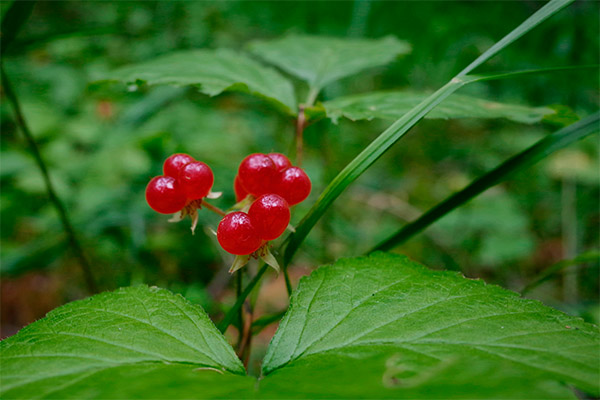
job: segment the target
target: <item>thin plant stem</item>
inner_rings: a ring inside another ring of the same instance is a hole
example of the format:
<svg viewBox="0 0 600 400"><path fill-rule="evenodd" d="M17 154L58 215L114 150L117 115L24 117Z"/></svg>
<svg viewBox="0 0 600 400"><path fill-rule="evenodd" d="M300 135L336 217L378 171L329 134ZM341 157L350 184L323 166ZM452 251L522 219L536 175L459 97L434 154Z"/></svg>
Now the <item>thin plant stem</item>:
<svg viewBox="0 0 600 400"><path fill-rule="evenodd" d="M242 290L242 270L238 270L235 274L236 274L236 299L237 299L241 296ZM243 313L242 308L240 308L238 314L238 319L239 337L238 346L240 346L242 342L242 330L244 320L243 319Z"/></svg>
<svg viewBox="0 0 600 400"><path fill-rule="evenodd" d="M218 329L223 333L232 322L236 316L243 304L245 300L252 291L261 278L269 267L267 264L263 264L259 269L257 273L244 289L240 296L237 298L236 302L232 307L226 314L222 321L218 325Z"/></svg>
<svg viewBox="0 0 600 400"><path fill-rule="evenodd" d="M226 212L225 212L219 208L207 202L203 199L202 198L201 204L203 207L223 217L226 216Z"/></svg>
<svg viewBox="0 0 600 400"><path fill-rule="evenodd" d="M92 272L91 266L81 246L63 203L56 193L49 174L48 169L43 159L38 145L27 124L23 114L17 97L2 65L0 67L4 90L7 97L14 111L16 122L23 134L38 167L42 175L50 201L57 211L70 245L79 261L80 266L89 292L94 293L98 293L98 287Z"/></svg>
<svg viewBox="0 0 600 400"><path fill-rule="evenodd" d="M296 144L296 156L295 160L297 166L301 166L303 159L303 131L306 126L305 109L305 105L300 104L299 109L298 116L296 124L296 138L295 136Z"/></svg>

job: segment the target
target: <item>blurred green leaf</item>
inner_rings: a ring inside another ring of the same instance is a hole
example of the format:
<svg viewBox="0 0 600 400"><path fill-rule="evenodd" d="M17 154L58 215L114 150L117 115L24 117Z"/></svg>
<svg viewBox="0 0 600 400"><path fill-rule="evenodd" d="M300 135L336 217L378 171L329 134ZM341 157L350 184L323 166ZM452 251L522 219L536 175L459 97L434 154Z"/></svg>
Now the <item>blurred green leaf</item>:
<svg viewBox="0 0 600 400"><path fill-rule="evenodd" d="M325 189L311 209L305 216L297 227L295 233L289 235L284 255L284 268L288 265L300 245L324 213L343 191L415 125L446 98L463 86L470 83L511 77L520 75L553 70L554 69L521 71L509 73L482 75L466 75L471 71L489 59L530 30L574 1L572 0L551 0L470 64L447 83L393 123L374 140L339 173Z"/></svg>
<svg viewBox="0 0 600 400"><path fill-rule="evenodd" d="M152 85L195 86L199 91L213 97L225 91L236 91L248 93L271 101L283 111L289 114L294 114L296 105L293 88L290 82L273 69L265 67L253 60L243 55L226 49L216 50L190 50L171 53L149 61L120 68L111 72L105 81L120 81L130 84L146 83Z"/></svg>
<svg viewBox="0 0 600 400"><path fill-rule="evenodd" d="M336 123L341 116L353 121L360 120L371 120L375 118L394 120L399 118L428 97L430 93L403 92L376 92L342 97L323 103L327 116ZM476 118L505 118L517 122L529 124L538 122L556 112L550 108L544 107L531 107L513 104L495 102L469 96L453 94L424 117L429 119Z"/></svg>
<svg viewBox="0 0 600 400"><path fill-rule="evenodd" d="M389 36L379 39L346 39L321 36L289 35L283 38L266 41L255 41L250 43L249 47L250 51L287 72L307 82L312 89L318 91L325 86L344 77L355 74L365 69L384 65L390 63L399 55L410 53L411 47L407 42L399 40L395 37Z"/></svg>
<svg viewBox="0 0 600 400"><path fill-rule="evenodd" d="M480 281L467 279L454 272L432 271L402 256L378 253L369 257L342 259L333 265L321 267L301 281L291 300L291 306L272 341L264 361L261 389L280 388L292 379L298 385L299 397L327 397L454 398L475 397L524 398L571 397L559 381L598 394L600 336L597 327L531 300L520 299L516 293Z"/></svg>

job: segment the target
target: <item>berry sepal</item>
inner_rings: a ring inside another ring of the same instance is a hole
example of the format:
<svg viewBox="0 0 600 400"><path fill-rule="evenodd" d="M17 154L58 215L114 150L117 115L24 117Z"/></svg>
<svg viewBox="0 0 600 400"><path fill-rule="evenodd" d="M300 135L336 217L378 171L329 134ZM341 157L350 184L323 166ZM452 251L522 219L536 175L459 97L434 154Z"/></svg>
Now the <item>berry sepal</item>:
<svg viewBox="0 0 600 400"><path fill-rule="evenodd" d="M236 255L234 260L229 270L229 273L232 274L247 264L252 256L251 254L249 255Z"/></svg>
<svg viewBox="0 0 600 400"><path fill-rule="evenodd" d="M270 246L268 242L260 248L255 252L265 263L273 268L279 274L281 269L276 259L270 250Z"/></svg>
<svg viewBox="0 0 600 400"><path fill-rule="evenodd" d="M210 191L206 196L205 198L210 199L217 199L221 197L222 193L223 192L214 192Z"/></svg>
<svg viewBox="0 0 600 400"><path fill-rule="evenodd" d="M228 211L242 211L247 213L251 205L256 199L255 197L249 194L243 199L238 202L228 209Z"/></svg>
<svg viewBox="0 0 600 400"><path fill-rule="evenodd" d="M248 263L251 258L259 258L274 269L279 274L281 269L276 259L270 250L270 246L268 242L265 242L260 248L251 254L245 255L236 255L232 264L228 272L232 274L243 267Z"/></svg>
<svg viewBox="0 0 600 400"><path fill-rule="evenodd" d="M173 223L182 221L185 217L189 216L192 221L190 229L191 229L193 235L195 234L195 230L197 226L198 220L198 212L197 210L202 208L202 199L198 199L200 200L195 200L191 201L180 211L178 213L174 214L172 218L167 221Z"/></svg>

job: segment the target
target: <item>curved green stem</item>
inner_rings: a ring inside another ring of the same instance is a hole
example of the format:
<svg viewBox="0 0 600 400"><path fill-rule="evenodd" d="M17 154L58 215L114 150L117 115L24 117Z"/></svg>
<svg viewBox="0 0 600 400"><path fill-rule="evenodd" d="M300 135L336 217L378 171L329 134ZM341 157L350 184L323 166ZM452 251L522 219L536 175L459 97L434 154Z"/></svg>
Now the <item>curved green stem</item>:
<svg viewBox="0 0 600 400"><path fill-rule="evenodd" d="M50 201L56 209L71 246L80 264L88 290L92 293L98 293L98 287L93 275L91 266L81 246L64 205L56 193L53 185L46 165L43 159L39 148L26 122L16 95L2 65L0 67L4 90L15 114L17 124L20 128L26 140L31 152L42 175Z"/></svg>
<svg viewBox="0 0 600 400"><path fill-rule="evenodd" d="M221 322L217 326L219 330L223 333L236 317L239 311L243 305L245 300L250 294L263 275L269 267L267 264L263 264L254 277L248 284L241 294L237 299L235 304L232 307L226 314Z"/></svg>

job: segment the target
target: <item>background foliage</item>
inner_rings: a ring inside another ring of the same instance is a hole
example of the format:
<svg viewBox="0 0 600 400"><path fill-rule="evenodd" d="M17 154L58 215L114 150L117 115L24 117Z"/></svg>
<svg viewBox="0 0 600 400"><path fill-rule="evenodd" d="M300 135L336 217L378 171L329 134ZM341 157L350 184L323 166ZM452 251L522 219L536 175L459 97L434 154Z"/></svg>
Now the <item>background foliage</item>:
<svg viewBox="0 0 600 400"><path fill-rule="evenodd" d="M144 282L177 291L215 316L221 312L216 298L231 303L225 270L231 258L220 251L210 231L199 230L192 237L186 224L166 224L166 218L149 210L142 195L148 179L159 173L163 159L175 151L187 152L211 165L216 175L215 189L225 193L216 204L226 208L234 202L232 183L239 162L247 153L275 151L293 153L293 121L262 100L235 92L211 98L191 88L142 86L129 92L124 84L88 84L108 76L108 71L178 50L205 48L257 49L262 41L288 33L377 38L392 34L411 45L412 50L391 63L325 86L319 101L373 91L407 90L432 92L539 7L536 3L332 2L281 3L277 2L39 2L14 44L4 53L4 64L23 105L24 112L46 160L59 195L64 200L103 290ZM597 135L563 150L464 206L397 250L434 268L461 269L463 273L518 291L544 269L561 260L597 248L599 217L598 140ZM397 146L387 153L338 200L303 244L291 270L293 278L341 256L362 254L437 202L558 127L548 120L529 125L507 120L424 120ZM14 117L2 98L1 205L2 337L8 336L54 307L87 294L75 259L68 249L61 225L46 196L42 180L14 124ZM598 2L580 2L559 13L487 63L482 72L598 63ZM562 72L471 85L460 93L498 101L543 107L557 107L567 117L588 115L598 109L598 76L594 73ZM313 181L313 195L293 212L296 223L330 180L389 123L384 120L350 122L342 117L336 125L326 118L305 129L305 167ZM597 323L600 318L597 301L599 265L596 261L574 269L577 279L557 277L528 295ZM264 283L263 311L280 311L288 305L280 281ZM214 227L219 219L203 212L199 223ZM300 98L305 98L309 88L296 80Z"/></svg>

